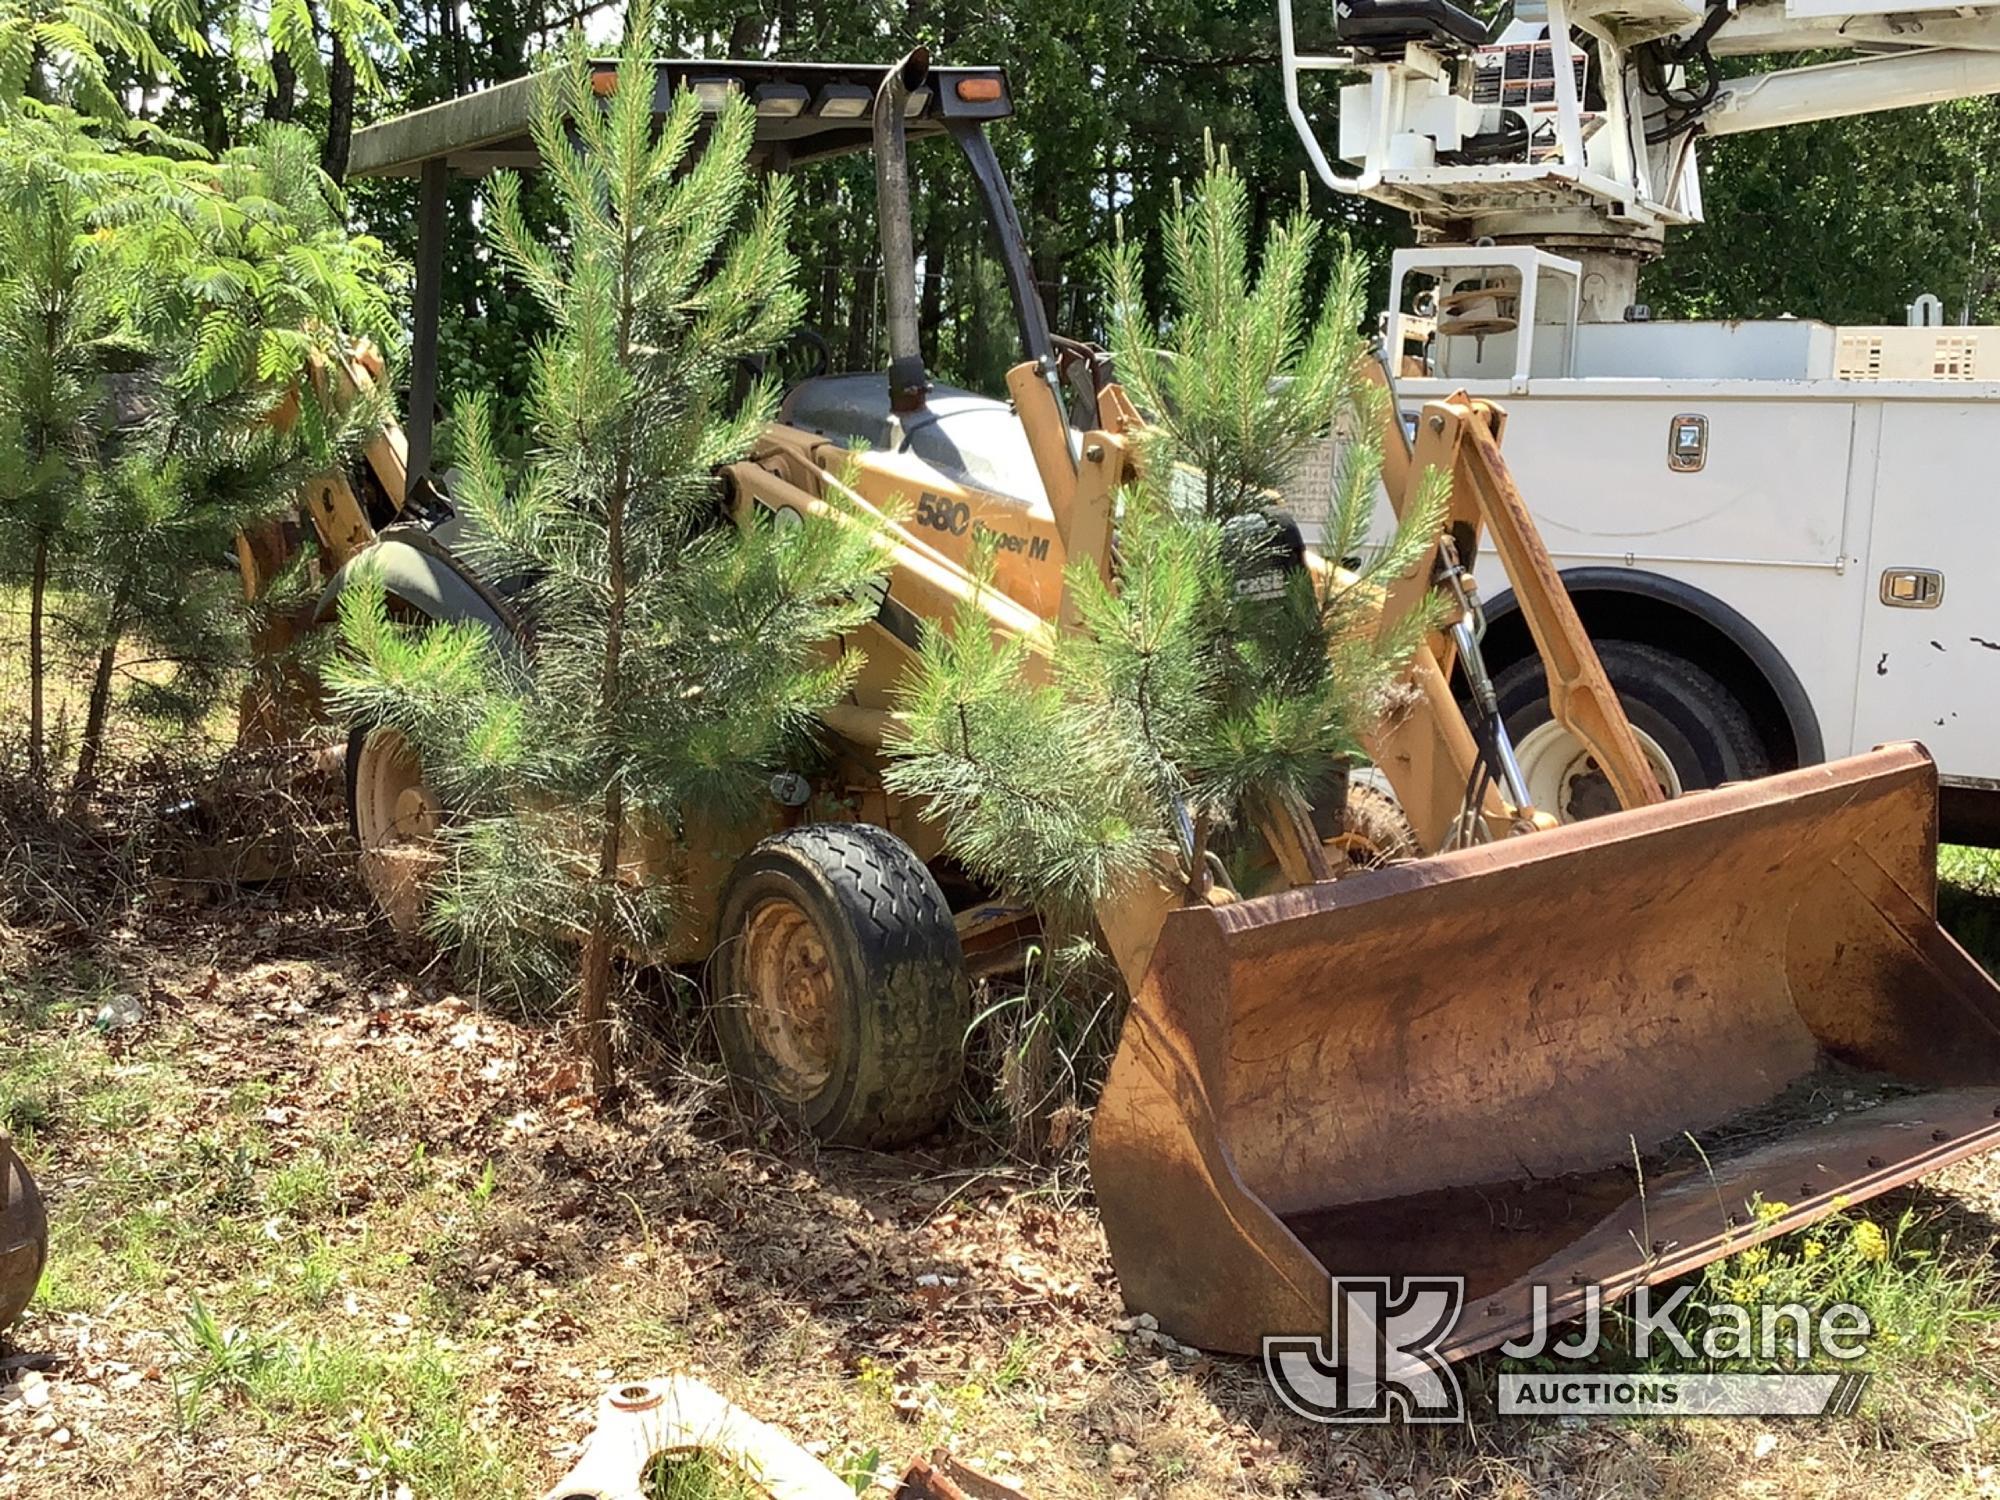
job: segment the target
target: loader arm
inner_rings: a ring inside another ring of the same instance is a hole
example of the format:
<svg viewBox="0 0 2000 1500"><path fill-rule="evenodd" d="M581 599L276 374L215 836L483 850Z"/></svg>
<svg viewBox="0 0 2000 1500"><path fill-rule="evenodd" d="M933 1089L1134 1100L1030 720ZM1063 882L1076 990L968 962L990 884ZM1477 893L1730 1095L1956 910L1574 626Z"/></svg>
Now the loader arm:
<svg viewBox="0 0 2000 1500"><path fill-rule="evenodd" d="M1595 754L1623 807L1646 806L1664 796L1499 450L1506 416L1499 406L1460 395L1425 403L1411 443L1393 398L1383 404L1382 483L1399 520L1417 504L1429 472L1450 475L1449 501L1436 540L1421 563L1386 592L1379 615L1384 628L1420 606L1437 576L1442 545L1448 540L1466 554L1483 531L1512 582L1550 684L1551 712ZM1424 852L1446 848L1477 769L1479 746L1450 685L1459 647L1448 630L1438 630L1416 653L1408 670L1411 705L1362 736L1371 759L1387 775ZM1487 837L1505 837L1527 826L1554 826L1530 806L1513 807L1496 786L1485 793L1479 813ZM1371 364L1371 375L1386 387L1386 374Z"/></svg>
<svg viewBox="0 0 2000 1500"><path fill-rule="evenodd" d="M1484 535L1505 571L1546 672L1552 715L1589 749L1610 782L1622 809L1649 805L1665 797L1501 453L1505 414L1499 406L1461 394L1425 404L1419 416L1415 446L1395 477L1385 456L1384 471L1400 517L1415 497L1427 469L1451 475L1451 499L1440 537ZM1385 620L1416 605L1415 586L1436 572L1438 548L1434 547L1428 559L1385 604ZM1453 663L1452 641L1439 636L1431 647L1447 674ZM1392 407L1389 422L1397 447L1402 445L1402 426Z"/></svg>

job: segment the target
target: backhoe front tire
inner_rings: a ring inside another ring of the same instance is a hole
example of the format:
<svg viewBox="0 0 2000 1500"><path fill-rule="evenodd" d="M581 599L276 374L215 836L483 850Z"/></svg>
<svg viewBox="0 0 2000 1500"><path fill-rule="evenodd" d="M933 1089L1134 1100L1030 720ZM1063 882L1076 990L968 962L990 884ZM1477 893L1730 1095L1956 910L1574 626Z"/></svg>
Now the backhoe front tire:
<svg viewBox="0 0 2000 1500"><path fill-rule="evenodd" d="M830 1143L883 1147L902 1144L932 1132L948 1113L962 1076L971 997L957 930L938 883L907 844L872 825L832 823L792 828L759 842L735 867L722 902L712 974L717 1034L730 1073L801 1127Z"/></svg>

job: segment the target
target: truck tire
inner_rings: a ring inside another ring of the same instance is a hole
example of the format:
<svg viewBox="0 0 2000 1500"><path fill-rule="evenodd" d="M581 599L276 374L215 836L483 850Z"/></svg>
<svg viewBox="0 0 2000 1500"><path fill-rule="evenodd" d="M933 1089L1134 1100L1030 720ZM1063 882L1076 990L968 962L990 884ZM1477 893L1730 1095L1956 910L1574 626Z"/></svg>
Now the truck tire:
<svg viewBox="0 0 2000 1500"><path fill-rule="evenodd" d="M969 981L951 912L934 877L908 846L882 828L833 822L789 829L759 842L732 871L721 906L713 966L715 1022L722 1051L734 1079L758 1092L781 1113L826 1142L891 1147L928 1134L946 1117L961 1079L970 1006Z"/></svg>
<svg viewBox="0 0 2000 1500"><path fill-rule="evenodd" d="M1668 651L1639 641L1597 641L1597 652L1642 744L1670 795L1769 774L1773 760L1744 704L1714 675ZM1537 655L1508 664L1494 679L1499 706L1536 805L1567 823L1618 809L1609 783L1574 739L1553 722L1543 666Z"/></svg>

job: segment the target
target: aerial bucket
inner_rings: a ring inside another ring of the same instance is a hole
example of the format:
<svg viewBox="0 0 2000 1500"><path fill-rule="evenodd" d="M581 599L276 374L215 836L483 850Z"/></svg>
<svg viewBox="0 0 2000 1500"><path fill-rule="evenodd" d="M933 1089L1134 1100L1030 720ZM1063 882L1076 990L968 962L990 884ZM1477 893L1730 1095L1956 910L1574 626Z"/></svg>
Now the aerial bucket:
<svg viewBox="0 0 2000 1500"><path fill-rule="evenodd" d="M1331 1277L1463 1276L1466 1309L1439 1351L1458 1359L1528 1331L1538 1285L1555 1320L1581 1315L1591 1285L1609 1301L2000 1144L2000 990L1935 922L1936 772L1920 747L1895 748L1233 905L1172 912L1138 991L1095 1118L1092 1175L1125 1300L1178 1338L1213 1349L1255 1354L1264 1335L1325 1335Z"/></svg>

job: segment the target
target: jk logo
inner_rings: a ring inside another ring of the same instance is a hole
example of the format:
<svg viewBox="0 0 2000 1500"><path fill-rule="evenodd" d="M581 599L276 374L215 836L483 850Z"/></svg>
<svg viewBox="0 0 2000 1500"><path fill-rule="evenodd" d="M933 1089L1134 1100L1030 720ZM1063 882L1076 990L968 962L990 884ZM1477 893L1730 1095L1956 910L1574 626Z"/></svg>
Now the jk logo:
<svg viewBox="0 0 2000 1500"><path fill-rule="evenodd" d="M1310 1420L1329 1423L1459 1423L1465 1420L1463 1393L1455 1372L1437 1350L1456 1326L1464 1305L1465 1281L1457 1277L1347 1278L1330 1284L1330 1325L1327 1337L1267 1336L1262 1343L1264 1367L1273 1389L1289 1408Z"/></svg>

